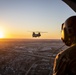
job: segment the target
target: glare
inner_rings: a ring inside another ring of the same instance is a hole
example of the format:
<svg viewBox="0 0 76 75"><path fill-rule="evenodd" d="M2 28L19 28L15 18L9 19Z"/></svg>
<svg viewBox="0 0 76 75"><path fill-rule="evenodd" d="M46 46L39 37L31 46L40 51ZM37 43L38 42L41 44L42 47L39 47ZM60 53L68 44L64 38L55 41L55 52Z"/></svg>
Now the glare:
<svg viewBox="0 0 76 75"><path fill-rule="evenodd" d="M0 38L4 38L4 34L1 30L0 33Z"/></svg>

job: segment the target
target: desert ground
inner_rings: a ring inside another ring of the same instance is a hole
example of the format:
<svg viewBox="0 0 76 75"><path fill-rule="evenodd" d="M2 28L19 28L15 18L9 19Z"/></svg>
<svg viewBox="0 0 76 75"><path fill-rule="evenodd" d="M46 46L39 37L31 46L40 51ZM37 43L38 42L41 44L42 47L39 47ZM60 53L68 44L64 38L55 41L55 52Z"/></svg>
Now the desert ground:
<svg viewBox="0 0 76 75"><path fill-rule="evenodd" d="M42 39L31 39L33 40L29 39L2 39L4 40L0 40L0 75L52 75L53 69L54 59L57 53L67 48L67 46L65 46L63 42L60 40L48 39L50 40L45 39L41 40Z"/></svg>

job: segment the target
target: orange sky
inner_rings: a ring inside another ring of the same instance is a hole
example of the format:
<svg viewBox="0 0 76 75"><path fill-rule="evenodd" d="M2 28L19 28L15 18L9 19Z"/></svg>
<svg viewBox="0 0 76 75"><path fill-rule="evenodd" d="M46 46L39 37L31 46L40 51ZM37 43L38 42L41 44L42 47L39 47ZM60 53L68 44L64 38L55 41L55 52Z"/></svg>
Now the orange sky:
<svg viewBox="0 0 76 75"><path fill-rule="evenodd" d="M61 24L69 17L73 15L76 15L76 13L72 11L72 9L68 6L61 0L21 0L17 1L17 0L16 1L12 0L0 0L0 38L32 38L32 32L27 32L30 31L35 31L48 32L46 33L41 33L41 37L38 39L60 39L61 37ZM68 11L67 13L65 12Z"/></svg>

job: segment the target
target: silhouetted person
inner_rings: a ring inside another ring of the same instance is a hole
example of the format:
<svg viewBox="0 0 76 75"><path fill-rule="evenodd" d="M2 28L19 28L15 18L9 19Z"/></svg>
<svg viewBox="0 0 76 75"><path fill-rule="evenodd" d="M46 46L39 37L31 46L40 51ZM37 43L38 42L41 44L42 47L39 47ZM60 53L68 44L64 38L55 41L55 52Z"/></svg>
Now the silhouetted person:
<svg viewBox="0 0 76 75"><path fill-rule="evenodd" d="M69 48L57 54L56 58L55 58L53 70L53 75L76 75L76 16L73 16L69 18L62 24L61 32L62 36L61 37L62 41L68 46L71 46Z"/></svg>

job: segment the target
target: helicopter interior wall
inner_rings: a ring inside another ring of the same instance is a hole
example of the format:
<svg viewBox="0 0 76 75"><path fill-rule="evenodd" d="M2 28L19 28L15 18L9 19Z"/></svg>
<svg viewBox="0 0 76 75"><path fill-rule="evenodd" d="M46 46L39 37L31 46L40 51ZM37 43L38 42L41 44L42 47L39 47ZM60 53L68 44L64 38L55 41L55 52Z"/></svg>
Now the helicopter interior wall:
<svg viewBox="0 0 76 75"><path fill-rule="evenodd" d="M76 12L76 0L61 0L63 1L68 5Z"/></svg>

